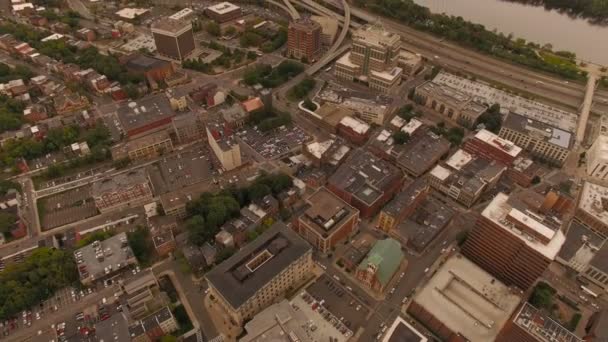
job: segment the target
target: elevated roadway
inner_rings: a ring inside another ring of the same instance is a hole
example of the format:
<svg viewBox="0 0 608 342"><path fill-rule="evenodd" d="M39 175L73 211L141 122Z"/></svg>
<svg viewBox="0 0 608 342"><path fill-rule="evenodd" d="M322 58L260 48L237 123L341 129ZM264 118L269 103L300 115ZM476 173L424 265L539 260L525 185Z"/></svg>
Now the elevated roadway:
<svg viewBox="0 0 608 342"><path fill-rule="evenodd" d="M267 2L283 10L289 15L292 20L295 20L300 18L299 14L295 8L293 8L293 11L283 3L278 2L274 0L267 0ZM291 5L291 4L288 0L284 0L287 2Z"/></svg>
<svg viewBox="0 0 608 342"><path fill-rule="evenodd" d="M306 74L310 76L317 72L327 64L339 56L340 54L345 52L348 48L348 46L345 46L340 49L340 47L344 41L350 28L351 18L351 12L350 7L346 0L342 0L344 12L342 29L339 36L324 56L310 67L306 70ZM307 2L315 2L308 0L301 0ZM342 50L342 53L337 51Z"/></svg>
<svg viewBox="0 0 608 342"><path fill-rule="evenodd" d="M298 19L300 18L300 14L298 12L289 0L283 0L283 1L289 12L293 20L294 19Z"/></svg>

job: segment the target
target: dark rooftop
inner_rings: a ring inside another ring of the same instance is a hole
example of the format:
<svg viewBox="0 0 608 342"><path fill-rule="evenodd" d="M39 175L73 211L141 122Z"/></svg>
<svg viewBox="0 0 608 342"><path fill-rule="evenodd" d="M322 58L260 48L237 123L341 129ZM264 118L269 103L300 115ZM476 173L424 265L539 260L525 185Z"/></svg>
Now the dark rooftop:
<svg viewBox="0 0 608 342"><path fill-rule="evenodd" d="M423 201L412 216L397 226L401 235L407 238L409 245L420 251L426 248L435 237L444 229L454 216L456 212L454 209L434 198L430 196Z"/></svg>
<svg viewBox="0 0 608 342"><path fill-rule="evenodd" d="M152 57L141 54L138 54L137 56L127 61L126 66L130 69L141 71L143 72L151 70L156 68L163 67L168 64L170 64L170 62Z"/></svg>
<svg viewBox="0 0 608 342"><path fill-rule="evenodd" d="M450 143L444 138L436 135L429 131L424 134L418 135L418 139L412 139L409 143L405 145L405 149L397 158L398 165L402 167L415 176L418 176L429 170L439 159L449 151Z"/></svg>
<svg viewBox="0 0 608 342"><path fill-rule="evenodd" d="M603 243L603 238L587 228L583 225L573 220L570 224L568 231L566 235L566 240L558 254L559 258L570 261L582 247L586 245L598 247L599 248Z"/></svg>
<svg viewBox="0 0 608 342"><path fill-rule="evenodd" d="M418 178L413 182L407 185L402 192L401 192L396 196L384 207L383 211L394 217L398 216L403 210L405 208L412 204L412 203L418 196L422 192L426 191L429 187L429 186L426 180L422 178Z"/></svg>
<svg viewBox="0 0 608 342"><path fill-rule="evenodd" d="M604 273L608 273L608 244L604 243L597 253L595 255L590 261L590 265Z"/></svg>
<svg viewBox="0 0 608 342"><path fill-rule="evenodd" d="M342 190L353 195L366 204L371 205L382 196L384 192L391 190L390 188L394 183L395 178L402 178L403 176L400 170L391 164L377 157L368 151L360 150L354 153L347 159L329 179L329 183Z"/></svg>
<svg viewBox="0 0 608 342"><path fill-rule="evenodd" d="M238 308L287 267L307 253L311 251L311 246L296 233L281 222L277 222L272 227L231 257L217 266L206 275L208 281L228 302L234 309Z"/></svg>
<svg viewBox="0 0 608 342"><path fill-rule="evenodd" d="M322 187L306 200L309 206L300 217L300 220L304 222L309 226L315 229L318 233L324 237L328 237L337 229L341 227L343 223L349 220L358 213L358 210L349 205L336 195Z"/></svg>
<svg viewBox="0 0 608 342"><path fill-rule="evenodd" d="M386 337L383 340L383 342L425 342L429 340L426 337L416 330L402 318L398 317L392 325L387 333Z"/></svg>
<svg viewBox="0 0 608 342"><path fill-rule="evenodd" d="M123 129L127 132L139 128L141 128L154 122L172 117L175 115L166 96L163 94L159 94L143 98L136 101L126 102L117 109L117 114Z"/></svg>

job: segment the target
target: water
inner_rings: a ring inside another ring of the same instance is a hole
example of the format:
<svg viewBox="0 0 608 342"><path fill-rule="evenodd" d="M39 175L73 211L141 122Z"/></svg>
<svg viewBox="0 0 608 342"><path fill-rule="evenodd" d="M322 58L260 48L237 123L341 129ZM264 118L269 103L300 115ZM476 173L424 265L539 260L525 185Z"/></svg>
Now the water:
<svg viewBox="0 0 608 342"><path fill-rule="evenodd" d="M418 4L429 8L432 12L460 16L469 21L482 24L489 30L495 29L506 34L512 33L515 38L521 38L538 43L542 45L548 43L552 45L554 51L561 50L566 50L576 53L579 59L604 65L608 65L608 27L590 24L586 19L569 17L556 11L548 11L539 6L532 6L500 0L413 0Z"/></svg>

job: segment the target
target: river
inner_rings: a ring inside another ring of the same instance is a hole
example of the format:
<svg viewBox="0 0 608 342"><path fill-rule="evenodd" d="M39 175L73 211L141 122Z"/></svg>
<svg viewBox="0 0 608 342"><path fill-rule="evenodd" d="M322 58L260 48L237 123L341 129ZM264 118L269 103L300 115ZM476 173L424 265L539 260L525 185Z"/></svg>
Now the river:
<svg viewBox="0 0 608 342"><path fill-rule="evenodd" d="M429 8L432 12L460 16L469 21L482 24L488 29L494 29L505 34L512 33L515 38L521 38L541 44L550 43L555 51L560 50L566 50L576 53L578 58L584 60L608 66L608 27L590 24L586 19L569 17L556 11L548 11L540 6L532 6L500 0L413 0L418 4Z"/></svg>

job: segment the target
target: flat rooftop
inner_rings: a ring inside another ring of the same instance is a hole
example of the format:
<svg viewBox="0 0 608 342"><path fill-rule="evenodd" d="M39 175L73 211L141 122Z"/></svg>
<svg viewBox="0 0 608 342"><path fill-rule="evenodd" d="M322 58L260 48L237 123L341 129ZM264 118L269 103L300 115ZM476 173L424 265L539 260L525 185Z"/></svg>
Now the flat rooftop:
<svg viewBox="0 0 608 342"><path fill-rule="evenodd" d="M369 131L370 127L368 124L360 120L350 116L346 116L341 119L339 123L344 126L349 128L355 132L356 133L362 135L364 135Z"/></svg>
<svg viewBox="0 0 608 342"><path fill-rule="evenodd" d="M390 327L388 329L382 341L383 342L426 342L429 340L422 333L417 330L411 325L403 318L401 316L397 316L397 317Z"/></svg>
<svg viewBox="0 0 608 342"><path fill-rule="evenodd" d="M401 39L399 35L393 33L386 30L380 25L367 25L363 26L354 32L352 38L354 42L361 41L366 45L382 48L392 47L399 44Z"/></svg>
<svg viewBox="0 0 608 342"><path fill-rule="evenodd" d="M121 105L117 110L117 115L123 129L127 132L135 129L142 128L152 123L162 120L172 118L175 114L167 98L163 93L142 98L136 101L127 102Z"/></svg>
<svg viewBox="0 0 608 342"><path fill-rule="evenodd" d="M545 314L527 302L522 305L522 307L513 320L513 323L523 330L527 332L537 340L543 342L551 342L555 341L564 342L580 342L584 341Z"/></svg>
<svg viewBox="0 0 608 342"><path fill-rule="evenodd" d="M91 192L94 197L103 195L105 193L109 193L125 189L139 184L143 184L148 182L147 173L142 169L135 169L135 170L119 174L111 178L107 178L103 180L93 183Z"/></svg>
<svg viewBox="0 0 608 342"><path fill-rule="evenodd" d="M445 154L449 151L450 143L444 138L429 131L427 133L416 137L416 139L411 139L405 146L405 150L397 158L397 163L411 172L420 175L428 170Z"/></svg>
<svg viewBox="0 0 608 342"><path fill-rule="evenodd" d="M418 291L413 300L446 326L451 331L461 334L470 341L494 341L504 324L509 318L521 301L522 297L460 254L456 254L448 259L436 272L430 280Z"/></svg>
<svg viewBox="0 0 608 342"><path fill-rule="evenodd" d="M539 137L544 141L562 148L570 148L574 140L573 138L573 134L569 132L555 127L551 125L537 120L525 117L514 112L512 112L507 115L502 126L526 134L531 134L538 138Z"/></svg>
<svg viewBox="0 0 608 342"><path fill-rule="evenodd" d="M585 212L604 224L608 225L608 187L607 187L589 182L585 182L581 193L578 208Z"/></svg>
<svg viewBox="0 0 608 342"><path fill-rule="evenodd" d="M186 20L180 19L173 19L169 17L162 17L161 19L152 24L151 29L152 27L152 32L167 33L176 35L181 34L188 30L192 28L191 22Z"/></svg>
<svg viewBox="0 0 608 342"><path fill-rule="evenodd" d="M397 229L402 237L407 238L407 243L420 251L424 250L447 226L456 214L456 210L448 205L431 196L427 196L420 204L409 218L397 225Z"/></svg>
<svg viewBox="0 0 608 342"><path fill-rule="evenodd" d="M589 258L590 261L594 254L591 248L600 248L604 243L604 238L589 229L575 220L571 220L566 236L566 240L559 253L558 257L568 262L569 261L578 256L578 258ZM585 246L588 246L588 253L583 252Z"/></svg>
<svg viewBox="0 0 608 342"><path fill-rule="evenodd" d="M322 187L306 200L309 206L300 217L300 220L304 222L309 226L315 229L319 234L325 238L332 235L334 231L341 227L343 223L349 220L359 212L354 208L340 198L324 187Z"/></svg>
<svg viewBox="0 0 608 342"><path fill-rule="evenodd" d="M258 291L294 262L312 251L312 247L294 231L278 221L269 229L253 241L246 245L242 249L207 273L206 277L209 282L234 309L239 308ZM262 256L266 259L260 265L252 265L251 261L258 261Z"/></svg>
<svg viewBox="0 0 608 342"><path fill-rule="evenodd" d="M430 188L427 182L424 178L419 178L403 187L404 190L397 194L383 209L383 211L396 218L405 208L410 206L422 192L424 192Z"/></svg>
<svg viewBox="0 0 608 342"><path fill-rule="evenodd" d="M503 193L499 193L494 198L482 212L482 216L492 221L504 229L524 242L531 248L535 250L551 260L554 260L565 241L565 236L561 229L553 227L545 222L545 218L533 213L525 208L513 205L515 204L509 201L509 196ZM528 233L514 227L516 226L507 218L510 217L521 225L526 226ZM548 240L547 244L542 242L539 238Z"/></svg>
<svg viewBox="0 0 608 342"><path fill-rule="evenodd" d="M516 145L512 142L508 140L504 139L493 133L487 130L481 129L475 136L475 138L504 152L508 154L513 157L517 157L521 152L522 148Z"/></svg>
<svg viewBox="0 0 608 342"><path fill-rule="evenodd" d="M190 185L209 180L213 174L212 165L207 154L202 154L197 151L188 151L164 157L147 168L152 185L156 194L163 194L181 189Z"/></svg>
<svg viewBox="0 0 608 342"><path fill-rule="evenodd" d="M240 7L233 4L229 2L222 2L208 7L205 9L214 12L220 15L223 14L229 13L238 10L240 10Z"/></svg>
<svg viewBox="0 0 608 342"><path fill-rule="evenodd" d="M482 103L493 104L498 103L502 109L511 111L532 119L554 126L562 130L572 133L576 131L578 120L578 115L534 100L527 99L523 97L507 93L506 91L497 89L483 82L470 80L466 78L445 72L440 72L433 80L434 83L446 85L475 98L477 102Z"/></svg>
<svg viewBox="0 0 608 342"><path fill-rule="evenodd" d="M393 186L396 178L402 179L403 176L400 170L393 165L377 157L370 152L363 150L353 152L350 156L336 171L329 179L329 183L344 191L353 195L364 203L371 205Z"/></svg>
<svg viewBox="0 0 608 342"><path fill-rule="evenodd" d="M78 264L79 274L82 279L92 276L97 279L103 277L104 274L114 272L131 264L134 257L133 253L128 244L126 233L120 233L105 240L95 242L79 249L74 252L76 260L82 260Z"/></svg>

